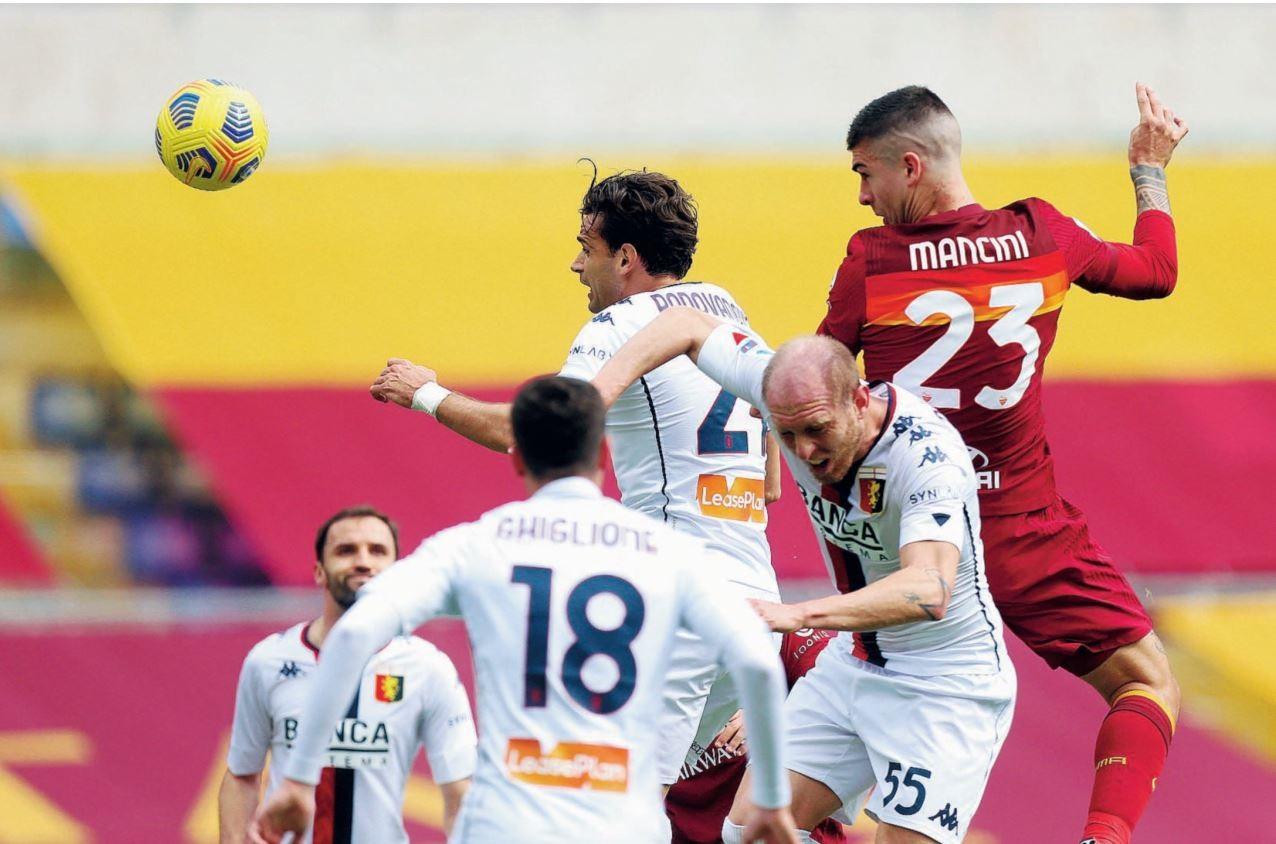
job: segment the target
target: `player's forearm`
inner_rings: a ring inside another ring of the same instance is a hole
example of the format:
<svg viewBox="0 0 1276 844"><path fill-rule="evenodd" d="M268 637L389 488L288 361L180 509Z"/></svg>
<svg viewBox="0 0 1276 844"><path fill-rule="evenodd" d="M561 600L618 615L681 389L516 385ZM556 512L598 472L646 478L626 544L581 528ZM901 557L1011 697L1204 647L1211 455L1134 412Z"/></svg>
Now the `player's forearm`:
<svg viewBox="0 0 1276 844"><path fill-rule="evenodd" d="M237 776L226 770L218 794L219 844L244 844L249 824L258 804L260 792L260 774Z"/></svg>
<svg viewBox="0 0 1276 844"><path fill-rule="evenodd" d="M444 803L444 809L442 825L446 836L450 836L465 795L468 791L471 780L467 778L459 781L439 785Z"/></svg>
<svg viewBox="0 0 1276 844"><path fill-rule="evenodd" d="M764 497L767 505L777 502L781 496L781 460L779 450L780 446L773 434L768 433L766 439L766 450Z"/></svg>
<svg viewBox="0 0 1276 844"><path fill-rule="evenodd" d="M506 453L513 441L510 413L511 405L507 403L484 402L453 391L440 403L435 413L436 419L448 428L478 444L498 452Z"/></svg>
<svg viewBox="0 0 1276 844"><path fill-rule="evenodd" d="M1104 293L1130 299L1153 299L1168 296L1176 286L1178 265L1175 227L1172 218L1153 209L1150 213L1141 213L1136 220L1132 244L1104 243L1104 254L1096 265L1096 271L1079 280L1078 284L1091 292Z"/></svg>
<svg viewBox="0 0 1276 844"><path fill-rule="evenodd" d="M749 743L750 764L753 774L751 799L757 805L766 809L789 805L790 797L788 775L784 761L783 748L785 739L782 713L787 684L773 645L768 636L747 637L748 647L738 649L728 656L728 668L739 689Z"/></svg>
<svg viewBox="0 0 1276 844"><path fill-rule="evenodd" d="M312 786L318 782L323 757L333 730L356 692L365 666L375 653L402 630L399 617L393 605L382 596L369 595L360 598L341 618L326 636L310 693L301 717L293 752L284 771L286 778Z"/></svg>
<svg viewBox="0 0 1276 844"><path fill-rule="evenodd" d="M692 308L677 307L667 310L629 339L612 357L592 381L600 392L606 405L610 407L626 389L647 373L684 354L695 359L704 341L721 322Z"/></svg>
<svg viewBox="0 0 1276 844"><path fill-rule="evenodd" d="M796 604L804 628L846 631L871 631L906 623L939 620L945 615L952 592L952 578L935 565L904 568L849 594L830 596Z"/></svg>

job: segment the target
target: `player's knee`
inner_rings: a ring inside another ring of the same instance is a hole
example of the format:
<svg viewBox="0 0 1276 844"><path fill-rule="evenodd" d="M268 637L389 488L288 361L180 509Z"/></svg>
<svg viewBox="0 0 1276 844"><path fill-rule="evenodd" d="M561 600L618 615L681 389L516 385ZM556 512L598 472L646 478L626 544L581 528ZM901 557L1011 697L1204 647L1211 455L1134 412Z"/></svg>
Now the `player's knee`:
<svg viewBox="0 0 1276 844"><path fill-rule="evenodd" d="M1159 698L1163 706L1167 708L1172 717L1177 719L1181 702L1181 692L1167 653L1158 636L1153 632L1139 643L1145 657L1140 663L1141 676L1130 678L1147 686L1149 690Z"/></svg>

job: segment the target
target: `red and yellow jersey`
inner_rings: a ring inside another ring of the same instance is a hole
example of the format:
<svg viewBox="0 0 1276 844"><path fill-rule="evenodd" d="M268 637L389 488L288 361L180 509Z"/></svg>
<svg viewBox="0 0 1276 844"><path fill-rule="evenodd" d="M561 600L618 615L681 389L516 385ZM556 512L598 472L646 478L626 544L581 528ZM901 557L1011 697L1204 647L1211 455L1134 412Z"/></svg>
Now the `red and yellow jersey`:
<svg viewBox="0 0 1276 844"><path fill-rule="evenodd" d="M862 353L866 378L894 382L945 414L962 435L978 474L981 509L986 516L1025 512L1046 507L1055 497L1053 465L1046 440L1040 390L1045 361L1053 345L1063 302L1073 283L1088 290L1136 298L1165 294L1164 267L1148 265L1136 226L1135 247L1106 243L1041 199L1027 199L992 211L975 204L930 217L919 223L863 229L852 237L830 292L828 314L818 329ZM1168 244L1173 261L1173 228L1166 214L1145 211L1138 224Z"/></svg>

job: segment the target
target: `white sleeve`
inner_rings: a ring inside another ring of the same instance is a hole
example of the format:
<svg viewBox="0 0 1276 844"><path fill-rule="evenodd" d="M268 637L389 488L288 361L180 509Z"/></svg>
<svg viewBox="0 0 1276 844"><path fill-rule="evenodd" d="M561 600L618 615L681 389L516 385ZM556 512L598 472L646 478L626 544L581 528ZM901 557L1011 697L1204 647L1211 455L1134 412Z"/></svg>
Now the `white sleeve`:
<svg viewBox="0 0 1276 844"><path fill-rule="evenodd" d="M765 413L762 391L763 374L774 353L758 336L744 331L738 327L724 323L713 331L702 345L696 364L702 371L732 394Z"/></svg>
<svg viewBox="0 0 1276 844"><path fill-rule="evenodd" d="M470 704L465 690L451 661L441 653L432 654L428 698L422 715L421 736L435 782L440 784L453 782L472 777L476 766L477 740Z"/></svg>
<svg viewBox="0 0 1276 844"><path fill-rule="evenodd" d="M566 360L559 373L562 376L591 381L620 347L624 344L626 338L618 329L610 312L604 311L584 325L573 342Z"/></svg>
<svg viewBox="0 0 1276 844"><path fill-rule="evenodd" d="M265 693L261 688L254 650L244 661L238 682L232 728L227 759L227 768L235 777L259 773L263 770L272 735L273 724L266 701Z"/></svg>
<svg viewBox="0 0 1276 844"><path fill-rule="evenodd" d="M779 655L767 628L748 604L718 583L717 587L702 573L683 565L680 571L679 602L683 625L702 638L725 664L739 691L746 725L752 771L752 800L761 808L777 808L790 803L790 786L784 758L785 728L782 712L787 685Z"/></svg>
<svg viewBox="0 0 1276 844"><path fill-rule="evenodd" d="M382 596L395 608L403 627L397 632L407 635L429 619L442 615L460 615L454 587L460 566L465 557L467 540L474 525L470 524L447 529L425 540L418 548L371 580L359 590L358 599L362 600L371 595Z"/></svg>
<svg viewBox="0 0 1276 844"><path fill-rule="evenodd" d="M960 466L945 459L928 465L923 469L917 469L914 461L907 464L912 471L907 472L900 485L892 494L898 496L900 511L899 547L918 541L943 541L962 549L966 539L967 521L964 511L966 486L972 483ZM945 454L942 446L932 446L939 449L939 454ZM913 458L925 453L919 448Z"/></svg>
<svg viewBox="0 0 1276 844"><path fill-rule="evenodd" d="M338 723L357 691L367 662L400 631L401 623L397 612L386 596L374 595L365 597L361 595L352 608L345 612L325 638L318 664L301 718L293 751L284 769L287 779L317 785L323 763L324 752L330 741L334 725Z"/></svg>

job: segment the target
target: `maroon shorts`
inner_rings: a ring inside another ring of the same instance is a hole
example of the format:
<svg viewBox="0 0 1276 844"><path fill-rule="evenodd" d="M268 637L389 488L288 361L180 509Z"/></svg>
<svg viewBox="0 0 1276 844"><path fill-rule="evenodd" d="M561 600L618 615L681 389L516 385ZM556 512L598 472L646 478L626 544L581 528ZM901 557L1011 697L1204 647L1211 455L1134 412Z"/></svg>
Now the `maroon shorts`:
<svg viewBox="0 0 1276 844"><path fill-rule="evenodd" d="M1058 496L1052 505L1030 513L984 517L981 532L985 552L987 576L992 595L1007 628L1050 665L1081 677L1098 667L1118 648L1141 640L1152 630L1151 620L1126 578L1091 536L1081 511Z"/></svg>
<svg viewBox="0 0 1276 844"><path fill-rule="evenodd" d="M721 830L745 771L748 759L742 755L722 762L687 779L680 780L672 786L666 798L666 809L673 831L671 844L722 844ZM826 819L812 831L812 840L821 844L848 844L850 839L841 824L831 819Z"/></svg>

